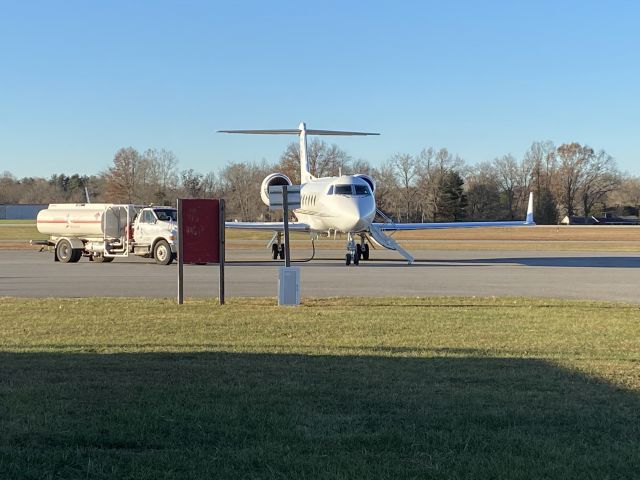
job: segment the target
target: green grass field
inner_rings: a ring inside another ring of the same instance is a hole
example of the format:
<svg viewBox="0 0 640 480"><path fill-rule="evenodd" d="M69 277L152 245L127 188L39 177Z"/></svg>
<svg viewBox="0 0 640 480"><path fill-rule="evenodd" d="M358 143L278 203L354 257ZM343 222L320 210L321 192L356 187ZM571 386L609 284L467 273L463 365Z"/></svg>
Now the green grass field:
<svg viewBox="0 0 640 480"><path fill-rule="evenodd" d="M640 473L640 308L628 305L515 299L415 298L305 300L299 308L277 308L271 299L242 299L221 307L212 302L192 301L180 307L170 300L130 299L54 299L32 300L0 298L0 478L184 479L217 478L354 478L632 479Z"/></svg>

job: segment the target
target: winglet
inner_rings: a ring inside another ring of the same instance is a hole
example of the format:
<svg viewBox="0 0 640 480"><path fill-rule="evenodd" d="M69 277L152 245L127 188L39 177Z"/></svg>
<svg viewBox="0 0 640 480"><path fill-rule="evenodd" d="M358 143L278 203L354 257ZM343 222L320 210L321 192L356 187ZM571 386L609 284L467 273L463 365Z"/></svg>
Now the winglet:
<svg viewBox="0 0 640 480"><path fill-rule="evenodd" d="M530 192L526 217L525 224L530 225L535 225L534 219L533 216L533 192Z"/></svg>

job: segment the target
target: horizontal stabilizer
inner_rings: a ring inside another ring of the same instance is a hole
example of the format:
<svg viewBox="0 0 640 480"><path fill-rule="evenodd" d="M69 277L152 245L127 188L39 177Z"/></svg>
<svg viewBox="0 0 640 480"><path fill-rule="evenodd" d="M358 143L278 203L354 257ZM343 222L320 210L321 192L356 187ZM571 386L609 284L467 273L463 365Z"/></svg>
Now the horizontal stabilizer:
<svg viewBox="0 0 640 480"><path fill-rule="evenodd" d="M281 135L299 135L304 130L298 129L271 129L267 130L219 130L218 133L250 134ZM379 133L359 132L324 130L311 130L305 130L307 135L343 136L358 136L379 135Z"/></svg>
<svg viewBox="0 0 640 480"><path fill-rule="evenodd" d="M279 135L285 135L289 134L294 135L299 135L300 130L296 129L272 129L270 130L219 130L218 133L223 133L246 134L256 134Z"/></svg>

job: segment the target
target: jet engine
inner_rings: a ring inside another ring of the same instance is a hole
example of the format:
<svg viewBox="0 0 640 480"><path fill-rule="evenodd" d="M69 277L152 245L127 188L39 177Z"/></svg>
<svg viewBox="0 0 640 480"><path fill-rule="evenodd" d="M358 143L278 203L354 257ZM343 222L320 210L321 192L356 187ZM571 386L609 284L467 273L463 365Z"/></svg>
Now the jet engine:
<svg viewBox="0 0 640 480"><path fill-rule="evenodd" d="M264 203L268 206L270 205L269 200L268 190L270 186L282 186L284 185L291 186L292 184L291 180L285 175L281 173L274 173L267 176L263 181L261 185L261 198Z"/></svg>
<svg viewBox="0 0 640 480"><path fill-rule="evenodd" d="M359 178L367 182L370 187L372 194L375 193L375 189L376 187L375 182L372 177L369 176L365 174L357 174L353 176Z"/></svg>

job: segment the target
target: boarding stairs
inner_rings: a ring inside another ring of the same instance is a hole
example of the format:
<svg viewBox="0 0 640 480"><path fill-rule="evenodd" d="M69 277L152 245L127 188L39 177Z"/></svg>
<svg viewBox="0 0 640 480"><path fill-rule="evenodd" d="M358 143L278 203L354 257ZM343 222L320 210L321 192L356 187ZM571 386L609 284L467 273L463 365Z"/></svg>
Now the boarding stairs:
<svg viewBox="0 0 640 480"><path fill-rule="evenodd" d="M377 245L387 249L396 251L402 255L411 265L414 261L414 258L411 254L398 244L396 240L385 234L383 230L374 224L372 223L369 227L369 236ZM392 228L395 223L379 209L377 212L385 221L385 223L389 223Z"/></svg>

